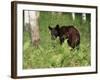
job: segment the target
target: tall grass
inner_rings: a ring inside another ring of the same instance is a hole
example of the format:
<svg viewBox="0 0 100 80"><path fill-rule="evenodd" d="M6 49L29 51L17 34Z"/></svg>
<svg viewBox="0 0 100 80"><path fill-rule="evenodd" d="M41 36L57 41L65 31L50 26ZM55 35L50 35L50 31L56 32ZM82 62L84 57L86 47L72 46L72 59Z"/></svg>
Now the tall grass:
<svg viewBox="0 0 100 80"><path fill-rule="evenodd" d="M81 12L80 14L77 13L74 22L72 19L71 13L63 13L60 15L57 13L56 12L53 16L51 13L52 12L40 12L39 24L40 32L40 43L38 48L34 47L31 43L30 33L25 31L22 33L24 33L23 36L23 67L24 69L39 68L44 68L61 67L68 67L83 66L87 66L91 65L91 61L90 60L91 56L90 47L91 47L90 42L91 38L90 31L90 14L87 14L87 21L84 23L83 24L81 15L82 16ZM66 39L63 44L64 45L60 45L59 42L59 38L58 38L55 40L51 40L51 36L48 27L49 25L53 27L55 27L56 24L63 25L74 25L80 32L80 36L81 38L80 43L80 47L78 51L77 49L71 50L72 49L68 46L67 41Z"/></svg>

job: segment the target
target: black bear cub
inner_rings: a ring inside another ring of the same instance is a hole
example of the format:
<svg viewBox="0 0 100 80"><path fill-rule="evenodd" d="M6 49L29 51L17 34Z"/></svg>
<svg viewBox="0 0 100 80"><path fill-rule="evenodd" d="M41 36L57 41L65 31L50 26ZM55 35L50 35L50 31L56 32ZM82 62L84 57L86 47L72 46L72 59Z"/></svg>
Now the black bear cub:
<svg viewBox="0 0 100 80"><path fill-rule="evenodd" d="M72 25L68 26L63 26L59 27L59 25L55 25L57 26L53 28L49 26L49 30L51 31L51 38L54 39L58 37L59 37L60 41L60 45L61 44L65 41L63 40L67 40L69 46L74 49L74 48L79 46L80 42L80 34L78 30Z"/></svg>

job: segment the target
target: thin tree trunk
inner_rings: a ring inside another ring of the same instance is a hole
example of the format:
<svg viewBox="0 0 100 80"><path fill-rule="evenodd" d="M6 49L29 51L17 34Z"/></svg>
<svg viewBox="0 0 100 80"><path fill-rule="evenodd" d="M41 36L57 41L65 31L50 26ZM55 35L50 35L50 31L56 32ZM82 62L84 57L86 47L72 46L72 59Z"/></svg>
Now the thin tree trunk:
<svg viewBox="0 0 100 80"><path fill-rule="evenodd" d="M39 44L40 39L39 30L39 21L38 23L39 16L39 12L33 11L29 11L29 22L30 26L31 38L32 44L37 47Z"/></svg>

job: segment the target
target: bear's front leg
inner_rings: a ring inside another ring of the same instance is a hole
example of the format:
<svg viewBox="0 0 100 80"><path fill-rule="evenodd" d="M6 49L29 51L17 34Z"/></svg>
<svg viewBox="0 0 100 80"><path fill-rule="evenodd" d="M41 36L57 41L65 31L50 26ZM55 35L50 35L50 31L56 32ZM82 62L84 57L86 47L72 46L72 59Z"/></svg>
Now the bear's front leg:
<svg viewBox="0 0 100 80"><path fill-rule="evenodd" d="M60 37L60 44L64 43L64 38L62 37Z"/></svg>

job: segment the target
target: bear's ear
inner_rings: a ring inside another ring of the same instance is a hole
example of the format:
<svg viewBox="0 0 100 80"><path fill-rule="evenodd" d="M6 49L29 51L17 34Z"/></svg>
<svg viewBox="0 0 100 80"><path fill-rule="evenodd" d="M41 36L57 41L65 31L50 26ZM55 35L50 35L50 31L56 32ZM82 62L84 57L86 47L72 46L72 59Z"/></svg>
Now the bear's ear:
<svg viewBox="0 0 100 80"><path fill-rule="evenodd" d="M57 29L59 29L59 25L57 23L56 28Z"/></svg>
<svg viewBox="0 0 100 80"><path fill-rule="evenodd" d="M52 29L49 25L48 29L49 27L49 30L53 30Z"/></svg>

